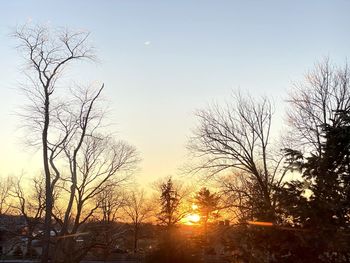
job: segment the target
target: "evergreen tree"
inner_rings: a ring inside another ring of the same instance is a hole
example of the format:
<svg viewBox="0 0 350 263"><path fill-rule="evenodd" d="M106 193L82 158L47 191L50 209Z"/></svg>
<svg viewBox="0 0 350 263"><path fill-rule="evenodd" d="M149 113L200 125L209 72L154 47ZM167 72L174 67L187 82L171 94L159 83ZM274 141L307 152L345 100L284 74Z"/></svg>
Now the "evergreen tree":
<svg viewBox="0 0 350 263"><path fill-rule="evenodd" d="M210 190L204 187L196 194L195 198L195 202L194 202L198 207L198 211L200 215L201 220L203 223L204 229L204 233L207 240L207 226L208 222L213 216L213 212L217 210L218 209L219 197L214 193L210 193Z"/></svg>
<svg viewBox="0 0 350 263"><path fill-rule="evenodd" d="M346 260L341 262L348 262L350 256L346 249L350 246L350 241L348 233L350 225L349 219L350 213L350 169L349 165L350 157L350 111L337 111L330 123L324 126L322 136L323 140L321 154L314 154L304 159L300 152L288 149L287 153L290 162L300 169L302 173L303 181L294 181L287 184L284 188L279 190L279 196L282 220L292 226L300 227L305 230L304 235L299 235L299 245L296 250L302 250L306 249L309 256L313 255L312 262L332 262L332 260ZM327 252L336 252L337 259L333 259L327 256Z"/></svg>

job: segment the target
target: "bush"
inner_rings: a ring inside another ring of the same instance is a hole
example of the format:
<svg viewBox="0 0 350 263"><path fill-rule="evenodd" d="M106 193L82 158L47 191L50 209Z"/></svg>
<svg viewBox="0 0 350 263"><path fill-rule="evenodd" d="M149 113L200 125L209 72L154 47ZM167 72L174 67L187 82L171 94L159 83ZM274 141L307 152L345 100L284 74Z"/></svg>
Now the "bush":
<svg viewBox="0 0 350 263"><path fill-rule="evenodd" d="M164 238L156 249L149 253L146 257L146 263L157 263L161 262L172 263L198 263L202 262L200 259L199 247L194 244L193 242L187 241L173 235L172 238Z"/></svg>

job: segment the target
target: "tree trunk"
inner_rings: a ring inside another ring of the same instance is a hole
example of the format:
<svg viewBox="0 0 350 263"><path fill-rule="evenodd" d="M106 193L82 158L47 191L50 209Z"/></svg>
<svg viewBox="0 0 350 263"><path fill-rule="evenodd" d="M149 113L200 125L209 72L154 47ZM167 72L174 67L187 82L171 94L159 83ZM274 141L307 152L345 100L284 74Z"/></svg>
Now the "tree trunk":
<svg viewBox="0 0 350 263"><path fill-rule="evenodd" d="M44 236L42 246L42 252L41 263L47 263L49 259L50 237L51 228L52 206L52 201L51 180L48 155L48 138L49 120L50 122L49 113L49 96L47 88L45 90L45 108L44 125L42 135L43 155L43 159L45 178L45 188L46 200L45 215Z"/></svg>
<svg viewBox="0 0 350 263"><path fill-rule="evenodd" d="M134 231L134 254L138 253L137 252L138 244L138 226L135 226Z"/></svg>

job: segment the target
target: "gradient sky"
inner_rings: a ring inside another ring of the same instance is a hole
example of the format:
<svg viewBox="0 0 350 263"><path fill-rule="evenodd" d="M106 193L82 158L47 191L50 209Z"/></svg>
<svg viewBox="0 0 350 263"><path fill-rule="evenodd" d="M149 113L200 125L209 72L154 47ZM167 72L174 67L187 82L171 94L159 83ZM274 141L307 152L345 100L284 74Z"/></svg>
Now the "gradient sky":
<svg viewBox="0 0 350 263"><path fill-rule="evenodd" d="M194 111L214 101L223 102L228 99L233 89L239 88L253 93L273 96L278 114L282 116L286 94L293 81L301 80L304 74L317 61L328 55L335 63L343 64L350 55L350 1L346 0L234 1L153 1L149 0L139 1L126 0L36 1L9 0L0 2L0 148L0 175L19 174L22 170L30 175L40 170L40 160L22 143L23 132L17 131L21 121L14 113L22 103L17 88L20 73L21 58L15 49L16 43L9 36L12 27L28 22L45 24L92 31L91 40L96 48L100 60L98 64L83 64L68 73L68 77L85 83L95 81L104 82L106 86L105 93L111 107L110 119L118 136L136 146L143 159L138 176L149 183L159 177L176 174L178 169L186 159L186 141L195 125Z"/></svg>

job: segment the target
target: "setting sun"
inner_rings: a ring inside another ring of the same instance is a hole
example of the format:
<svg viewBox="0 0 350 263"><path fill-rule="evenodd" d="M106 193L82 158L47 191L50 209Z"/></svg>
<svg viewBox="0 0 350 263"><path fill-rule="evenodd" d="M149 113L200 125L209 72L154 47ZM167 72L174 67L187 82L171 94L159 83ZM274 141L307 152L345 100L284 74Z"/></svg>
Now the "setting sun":
<svg viewBox="0 0 350 263"><path fill-rule="evenodd" d="M200 220L200 216L197 214L191 214L187 216L187 218L188 222L193 223L198 223Z"/></svg>

